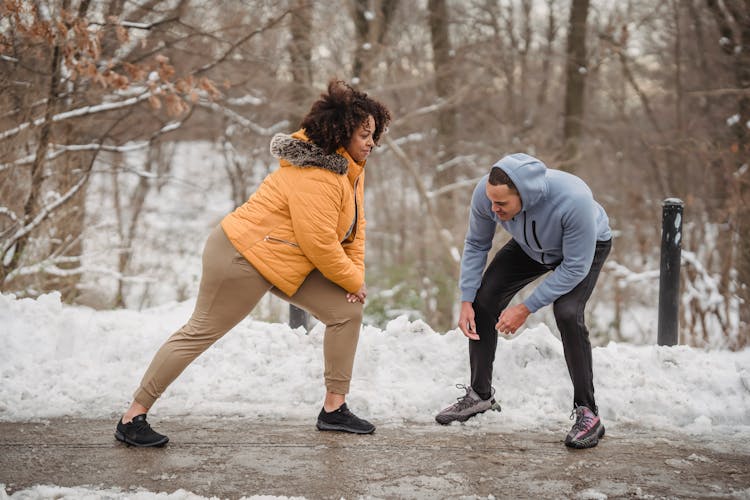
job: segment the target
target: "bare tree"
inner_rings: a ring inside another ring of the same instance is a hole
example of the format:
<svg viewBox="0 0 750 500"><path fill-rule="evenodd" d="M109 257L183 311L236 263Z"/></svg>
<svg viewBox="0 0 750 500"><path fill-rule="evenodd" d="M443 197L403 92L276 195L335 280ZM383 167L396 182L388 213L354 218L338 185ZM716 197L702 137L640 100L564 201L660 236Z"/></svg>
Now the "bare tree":
<svg viewBox="0 0 750 500"><path fill-rule="evenodd" d="M566 82L563 137L565 150L563 155L565 159L562 166L573 171L578 151L579 143L582 137L583 129L586 75L588 71L586 45L587 20L589 8L589 0L572 0L568 26L566 58Z"/></svg>
<svg viewBox="0 0 750 500"><path fill-rule="evenodd" d="M303 0L297 0L291 16L290 29L292 38L289 49L291 58L291 69L293 86L293 100L295 104L307 101L312 87L312 51L311 35L313 11L310 4ZM308 313L292 304L289 304L289 323L292 328L302 326L307 328L309 321ZM303 117L299 112L290 114L290 123L300 123Z"/></svg>
<svg viewBox="0 0 750 500"><path fill-rule="evenodd" d="M733 252L728 256L735 264L738 274L738 281L744 285L739 292L746 306L750 301L750 227L750 132L747 127L750 122L750 3L732 0L725 0L720 3L715 0L707 0L707 6L713 15L720 37L720 46L729 63L735 89L730 90L727 95L734 101L735 114L730 121L731 136L722 141L724 146L720 159L725 165L729 189L726 201L726 211L730 228L729 234ZM743 307L740 314L747 344L750 335L750 311L748 307Z"/></svg>
<svg viewBox="0 0 750 500"><path fill-rule="evenodd" d="M399 5L399 0L350 0L351 15L355 29L355 45L352 66L352 77L354 83L367 85L371 82L373 69L382 61L387 36L390 25Z"/></svg>
<svg viewBox="0 0 750 500"><path fill-rule="evenodd" d="M9 202L0 211L4 216L0 222L0 288L20 290L33 281L35 294L50 289L68 290L67 300L74 298L78 281L83 272L81 239L84 226L86 187L101 151L118 151L125 144L145 135L154 138L174 131L183 124L169 119L183 114L198 100L216 97L219 93L207 78L199 76L210 64L194 68L191 76L176 78L176 68L169 63L169 47L196 32L178 30L160 49L150 49L147 35L163 33L164 26L177 23L188 2L156 2L148 9L137 8L130 20L102 19L103 15L122 12L123 3L114 0L90 10L90 1L81 1L75 9L70 0L48 3L40 7L33 3L4 0L0 7L9 38L1 46L3 59L13 62L1 79L7 90L1 101L3 112L1 140L5 144L0 182ZM167 110L167 119L147 120L154 109ZM133 43L130 30L146 34L140 43ZM26 99L36 103L27 108L38 116L25 116ZM169 5L162 14L152 8L158 4Z"/></svg>

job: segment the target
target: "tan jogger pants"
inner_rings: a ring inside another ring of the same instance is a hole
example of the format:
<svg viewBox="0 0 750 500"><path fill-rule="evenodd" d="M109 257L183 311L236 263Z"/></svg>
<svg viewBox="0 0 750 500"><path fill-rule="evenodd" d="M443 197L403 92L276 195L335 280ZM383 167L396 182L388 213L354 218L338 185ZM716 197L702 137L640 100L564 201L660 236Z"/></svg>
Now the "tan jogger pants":
<svg viewBox="0 0 750 500"><path fill-rule="evenodd" d="M269 291L295 305L308 311L326 325L324 337L324 376L327 391L339 394L348 393L362 318L362 303L348 303L345 290L325 278L319 271L315 270L308 276L294 296L288 297L270 284L231 244L219 225L208 236L202 259L203 270L195 309L189 321L164 343L155 355L134 395L134 400L149 409L165 390L190 363L250 313L265 293Z"/></svg>

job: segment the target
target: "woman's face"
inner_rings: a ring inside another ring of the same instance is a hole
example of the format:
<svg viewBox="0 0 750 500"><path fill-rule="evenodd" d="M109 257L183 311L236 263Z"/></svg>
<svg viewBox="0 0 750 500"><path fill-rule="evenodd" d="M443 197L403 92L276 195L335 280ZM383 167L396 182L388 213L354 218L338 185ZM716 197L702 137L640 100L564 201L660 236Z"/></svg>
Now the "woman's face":
<svg viewBox="0 0 750 500"><path fill-rule="evenodd" d="M361 163L366 160L375 144L373 138L373 134L375 130L375 123L374 118L370 115L355 131L346 147L347 152L356 162Z"/></svg>

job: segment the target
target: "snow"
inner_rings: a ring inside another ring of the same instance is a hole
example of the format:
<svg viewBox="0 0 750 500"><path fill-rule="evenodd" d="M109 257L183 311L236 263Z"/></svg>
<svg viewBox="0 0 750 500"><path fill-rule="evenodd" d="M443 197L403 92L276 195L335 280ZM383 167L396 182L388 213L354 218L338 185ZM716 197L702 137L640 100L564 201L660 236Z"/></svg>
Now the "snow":
<svg viewBox="0 0 750 500"><path fill-rule="evenodd" d="M0 295L0 381L0 421L40 421L62 417L115 418L126 407L144 370L160 344L189 318L194 301L175 302L141 311L125 310L99 310L62 304L58 292L31 299L19 299L9 294ZM633 345L613 343L593 349L595 383L600 411L605 422L690 434L720 433L750 439L750 351L705 350L682 346ZM250 315L187 368L152 409L151 416L217 416L255 419L271 414L282 414L290 421L307 422L319 411L324 391L322 353L323 324L316 324L308 334L302 327L294 330L285 325L256 321ZM354 410L381 424L403 425L431 423L435 413L461 395L455 384L469 382L467 341L458 330L435 333L427 323L401 316L382 329L367 325L362 328L349 401ZM506 431L538 428L565 429L572 406L572 389L559 340L545 324L540 324L509 340L499 340L495 364L494 385L502 411L486 414L468 424Z"/></svg>
<svg viewBox="0 0 750 500"><path fill-rule="evenodd" d="M33 299L0 294L0 422L46 421L61 417L118 418L156 349L192 313L193 299L142 310L100 310L63 304L56 292ZM609 428L633 425L661 433L674 432L700 436L708 441L714 432L740 441L750 439L750 351L706 350L682 346L633 345L613 343L593 349L594 373L600 414ZM186 416L257 419L280 414L291 423L310 422L319 410L323 398L322 325L317 323L309 332L280 324L257 321L249 316L189 366L151 410L152 419ZM379 425L401 426L433 424L434 414L462 393L453 385L468 382L467 340L456 330L436 333L427 323L400 316L382 329L367 325L362 327L349 403L354 410ZM494 386L502 411L483 414L465 424L497 432L543 429L565 432L570 423L572 389L564 361L561 343L545 324L539 324L508 340L500 338L495 363ZM89 498L193 500L206 498L184 490L170 493L81 486L36 485L9 495L0 483L0 500ZM604 494L591 489L580 492L578 498L607 498ZM687 459L700 462L706 458L695 454ZM251 496L255 499L287 497Z"/></svg>
<svg viewBox="0 0 750 500"><path fill-rule="evenodd" d="M48 485L38 485L31 488L19 491L10 496L5 493L5 485L0 482L0 500L15 499L30 500L34 499L77 500L99 500L104 498L112 500L118 499L129 500L200 500L208 498L180 489L170 493L163 492L155 493L144 489L132 490L123 490L119 488L96 489L85 487L64 487ZM268 500L273 499L278 500L304 498L302 497L294 497L259 495L244 496L239 500ZM213 499L218 497L209 497Z"/></svg>

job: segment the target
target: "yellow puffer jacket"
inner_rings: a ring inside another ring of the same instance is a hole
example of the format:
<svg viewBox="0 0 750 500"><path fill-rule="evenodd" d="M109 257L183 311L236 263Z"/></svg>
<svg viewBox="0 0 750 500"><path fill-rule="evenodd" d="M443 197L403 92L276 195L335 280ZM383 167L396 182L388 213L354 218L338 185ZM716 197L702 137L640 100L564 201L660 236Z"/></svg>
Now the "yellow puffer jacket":
<svg viewBox="0 0 750 500"><path fill-rule="evenodd" d="M351 293L358 291L364 283L365 218L364 213L364 164L357 164L342 146L335 154L327 155L300 130L291 135L277 134L271 141L271 154L280 159L280 168L267 176L257 190L246 202L224 218L220 224L235 248L273 285L289 296L294 294L311 271L316 268L329 280Z"/></svg>

